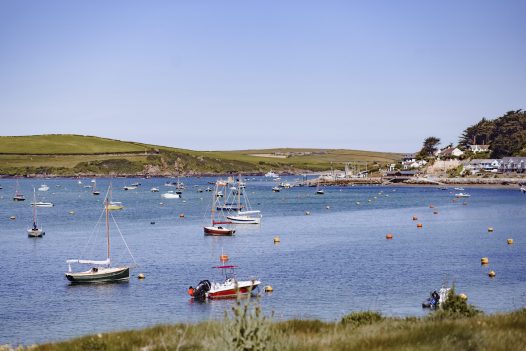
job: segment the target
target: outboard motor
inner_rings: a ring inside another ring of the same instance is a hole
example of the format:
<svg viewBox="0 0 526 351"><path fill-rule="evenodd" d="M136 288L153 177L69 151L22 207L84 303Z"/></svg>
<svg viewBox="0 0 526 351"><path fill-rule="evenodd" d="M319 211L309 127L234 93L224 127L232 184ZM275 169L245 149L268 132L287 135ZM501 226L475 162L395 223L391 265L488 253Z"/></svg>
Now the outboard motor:
<svg viewBox="0 0 526 351"><path fill-rule="evenodd" d="M204 281L200 281L194 290L194 299L201 301L204 301L206 298L206 294L211 288L211 284L209 280L202 280Z"/></svg>

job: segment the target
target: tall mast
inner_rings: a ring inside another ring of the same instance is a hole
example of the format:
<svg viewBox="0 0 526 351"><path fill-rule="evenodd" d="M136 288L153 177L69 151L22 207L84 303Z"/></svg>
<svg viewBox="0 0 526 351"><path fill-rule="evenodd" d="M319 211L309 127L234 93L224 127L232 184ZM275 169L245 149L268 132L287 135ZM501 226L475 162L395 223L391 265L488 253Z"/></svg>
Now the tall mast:
<svg viewBox="0 0 526 351"><path fill-rule="evenodd" d="M239 174L238 183L237 195L238 205L237 203L238 212L241 211L240 197L241 189L241 174Z"/></svg>
<svg viewBox="0 0 526 351"><path fill-rule="evenodd" d="M35 226L37 225L36 210L36 191L34 186L34 191L33 208L33 218Z"/></svg>
<svg viewBox="0 0 526 351"><path fill-rule="evenodd" d="M106 197L106 204L105 208L106 212L106 228L107 246L107 255L108 261L110 258L110 245L109 226L109 211L108 204L109 206L108 197ZM111 190L111 187L110 188Z"/></svg>
<svg viewBox="0 0 526 351"><path fill-rule="evenodd" d="M214 225L214 217L216 202L217 202L218 184L216 180L215 188L214 189L212 205L211 210L211 221L213 227Z"/></svg>

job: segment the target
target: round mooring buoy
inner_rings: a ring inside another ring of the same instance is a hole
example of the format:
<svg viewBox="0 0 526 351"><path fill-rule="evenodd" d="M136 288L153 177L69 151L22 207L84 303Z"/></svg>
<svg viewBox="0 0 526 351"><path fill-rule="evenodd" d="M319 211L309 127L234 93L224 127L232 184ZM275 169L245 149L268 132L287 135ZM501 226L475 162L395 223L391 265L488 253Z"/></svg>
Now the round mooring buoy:
<svg viewBox="0 0 526 351"><path fill-rule="evenodd" d="M495 271L491 270L488 274L489 277L492 278L496 276L496 275Z"/></svg>
<svg viewBox="0 0 526 351"><path fill-rule="evenodd" d="M507 243L508 245L512 245L514 242L515 241L511 238L509 238L508 240L507 238Z"/></svg>
<svg viewBox="0 0 526 351"><path fill-rule="evenodd" d="M492 227L488 227L488 232L493 232L494 230L494 228Z"/></svg>
<svg viewBox="0 0 526 351"><path fill-rule="evenodd" d="M386 234L386 239L389 240L393 239L393 235L391 233L387 233L389 234Z"/></svg>
<svg viewBox="0 0 526 351"><path fill-rule="evenodd" d="M423 228L423 227L422 223L418 223L417 226L417 228Z"/></svg>
<svg viewBox="0 0 526 351"><path fill-rule="evenodd" d="M273 290L272 286L268 285L264 287L264 291L267 292L273 292Z"/></svg>
<svg viewBox="0 0 526 351"><path fill-rule="evenodd" d="M143 273L139 273L137 277L137 278L141 280L144 279L145 279L145 275Z"/></svg>
<svg viewBox="0 0 526 351"><path fill-rule="evenodd" d="M481 259L481 263L482 265L486 265L489 264L489 260L488 257L482 257Z"/></svg>
<svg viewBox="0 0 526 351"><path fill-rule="evenodd" d="M273 242L276 243L280 243L280 237L279 236L275 236L273 239Z"/></svg>

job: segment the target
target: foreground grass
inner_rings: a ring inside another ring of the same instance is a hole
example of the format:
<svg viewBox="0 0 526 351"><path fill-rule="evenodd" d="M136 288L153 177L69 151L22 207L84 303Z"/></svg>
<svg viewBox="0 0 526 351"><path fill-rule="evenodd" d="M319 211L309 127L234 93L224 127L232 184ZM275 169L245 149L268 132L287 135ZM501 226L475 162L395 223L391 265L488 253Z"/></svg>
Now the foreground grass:
<svg viewBox="0 0 526 351"><path fill-rule="evenodd" d="M434 317L400 319L396 318L385 318L375 313L365 312L356 314L359 318L350 317L339 322L324 322L317 320L292 320L280 322L268 322L268 329L260 339L266 342L263 349L270 350L435 350L526 350L526 309L510 313L484 316L480 315L468 318ZM127 331L82 337L68 341L34 346L31 350L47 351L56 350L196 350L259 350L257 343L239 345L239 336L230 340L232 325L226 320L193 324L163 325L137 331ZM249 325L243 325L233 333L247 334L247 330L255 329ZM257 328L261 327L263 323L256 323ZM244 335L244 339L250 339L250 335Z"/></svg>

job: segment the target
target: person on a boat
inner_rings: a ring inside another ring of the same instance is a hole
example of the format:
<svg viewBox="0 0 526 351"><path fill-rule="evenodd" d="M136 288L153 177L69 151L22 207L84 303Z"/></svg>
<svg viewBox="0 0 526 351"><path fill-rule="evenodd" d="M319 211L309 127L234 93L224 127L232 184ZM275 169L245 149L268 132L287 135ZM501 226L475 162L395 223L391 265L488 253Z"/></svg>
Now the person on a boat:
<svg viewBox="0 0 526 351"><path fill-rule="evenodd" d="M193 297L194 295L194 289L191 285L188 289L188 294Z"/></svg>
<svg viewBox="0 0 526 351"><path fill-rule="evenodd" d="M34 231L38 230L36 223L35 221L33 224L33 226L32 230Z"/></svg>
<svg viewBox="0 0 526 351"><path fill-rule="evenodd" d="M434 291L433 291L431 295L432 299L434 302L433 304L435 307L438 306L440 298L440 297L436 290Z"/></svg>

